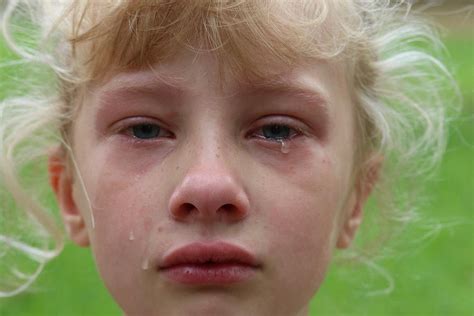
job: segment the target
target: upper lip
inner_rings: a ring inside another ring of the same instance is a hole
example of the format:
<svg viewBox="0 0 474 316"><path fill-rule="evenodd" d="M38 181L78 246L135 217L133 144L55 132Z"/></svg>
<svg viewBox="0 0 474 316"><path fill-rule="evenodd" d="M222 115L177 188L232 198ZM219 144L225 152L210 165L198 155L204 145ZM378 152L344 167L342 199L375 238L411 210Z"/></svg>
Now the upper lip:
<svg viewBox="0 0 474 316"><path fill-rule="evenodd" d="M239 246L225 242L214 242L210 243L198 242L194 242L172 251L164 256L159 268L162 269L170 268L176 266L190 264L221 263L230 263L246 265L254 267L258 267L259 265L255 256L248 251Z"/></svg>

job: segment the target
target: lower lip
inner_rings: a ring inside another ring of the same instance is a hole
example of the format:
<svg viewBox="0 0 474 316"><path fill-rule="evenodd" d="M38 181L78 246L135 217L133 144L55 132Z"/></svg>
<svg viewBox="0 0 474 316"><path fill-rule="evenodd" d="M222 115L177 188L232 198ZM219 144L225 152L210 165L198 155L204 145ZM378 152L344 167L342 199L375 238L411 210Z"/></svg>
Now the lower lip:
<svg viewBox="0 0 474 316"><path fill-rule="evenodd" d="M215 264L190 264L175 266L161 270L164 274L165 277L174 282L186 285L227 285L245 281L253 277L256 272L256 268L251 266L235 263L217 263Z"/></svg>

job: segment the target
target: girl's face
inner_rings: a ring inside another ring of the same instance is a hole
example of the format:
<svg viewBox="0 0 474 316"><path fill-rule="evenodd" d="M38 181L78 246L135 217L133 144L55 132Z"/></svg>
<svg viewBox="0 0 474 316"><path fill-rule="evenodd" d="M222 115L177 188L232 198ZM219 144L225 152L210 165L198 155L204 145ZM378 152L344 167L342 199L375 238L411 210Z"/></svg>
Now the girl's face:
<svg viewBox="0 0 474 316"><path fill-rule="evenodd" d="M210 54L183 54L172 61L157 65L153 69L118 74L94 88L86 96L73 126L72 141L76 166L81 176L65 167L54 167L59 155L51 158L51 179L71 238L81 245L91 244L102 279L126 315L305 315L309 301L322 282L334 248L348 246L359 223L361 205L366 196L353 179L355 143L354 111L344 73L334 64L323 62L287 71L266 80L245 84L236 80L227 80L225 86L220 82L215 57Z"/></svg>

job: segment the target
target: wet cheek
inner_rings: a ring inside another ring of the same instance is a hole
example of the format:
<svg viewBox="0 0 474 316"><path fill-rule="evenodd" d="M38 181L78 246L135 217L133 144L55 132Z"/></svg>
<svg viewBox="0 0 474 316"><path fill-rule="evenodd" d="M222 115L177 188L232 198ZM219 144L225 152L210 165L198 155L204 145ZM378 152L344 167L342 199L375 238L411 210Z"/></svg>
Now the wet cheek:
<svg viewBox="0 0 474 316"><path fill-rule="evenodd" d="M99 179L98 184L99 189L95 192L93 210L96 221L96 226L92 233L93 237L92 246L97 267L105 284L116 300L123 303L130 299L130 291L138 291L135 293L141 293L139 286L141 282L140 275L145 259L145 255L149 242L151 226L146 224L153 211L150 207L150 203L145 201L145 197L140 195L136 183L130 183L126 186L112 178L108 177L106 183ZM123 289L128 289L125 294Z"/></svg>
<svg viewBox="0 0 474 316"><path fill-rule="evenodd" d="M106 258L125 257L123 252L130 251L137 256L145 250L141 249L147 246L145 242L151 228L151 217L160 211L162 207L159 202L161 198L157 194L160 190L158 180L152 185L147 185L148 180L138 174L131 173L126 169L120 169L108 159L108 163L94 170L96 171L83 179L91 202L91 208L95 222L95 227L91 232L96 255ZM133 249L129 249L132 243L130 239L133 239ZM155 192L150 192L150 188L154 188Z"/></svg>
<svg viewBox="0 0 474 316"><path fill-rule="evenodd" d="M143 147L119 151L116 142L105 142L100 144L96 144L93 151L88 151L87 159L83 159L80 167L95 222L95 227L91 232L92 242L96 255L106 259L116 257L124 252L129 251L129 257L140 257L144 253L153 227L160 227L162 223L157 223L155 219L165 220L167 216L156 216L166 211L167 202L164 197L166 184L162 181L165 159L170 148L165 142L159 150ZM89 212L89 206L85 204L81 207L85 213ZM165 177L169 181L170 177Z"/></svg>
<svg viewBox="0 0 474 316"><path fill-rule="evenodd" d="M103 146L99 146L88 158L89 165L84 166L85 171L85 185L93 207L97 212L99 216L104 213L106 222L114 220L117 224L126 221L128 216L143 218L150 209L159 205L148 205L160 190L161 185L160 176L163 172L163 160L166 155L165 151L156 151L143 149L138 152L134 150L125 150L119 151L113 146L107 144ZM150 183L150 175L153 179Z"/></svg>

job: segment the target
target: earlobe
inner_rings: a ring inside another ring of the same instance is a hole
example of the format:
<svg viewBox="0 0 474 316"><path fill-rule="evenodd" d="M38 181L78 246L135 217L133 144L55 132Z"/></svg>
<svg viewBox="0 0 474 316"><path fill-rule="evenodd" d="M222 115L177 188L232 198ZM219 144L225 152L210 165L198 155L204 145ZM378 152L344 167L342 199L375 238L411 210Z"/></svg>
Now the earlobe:
<svg viewBox="0 0 474 316"><path fill-rule="evenodd" d="M361 175L352 193L348 204L349 206L349 211L343 222L336 244L336 248L344 249L349 247L354 239L356 233L362 222L363 214L363 207L378 181L380 172L383 162L383 156L377 155L371 159L365 173Z"/></svg>
<svg viewBox="0 0 474 316"><path fill-rule="evenodd" d="M353 205L352 206L343 222L342 226L340 229L339 235L337 240L336 247L340 249L344 249L349 247L354 239L356 233L362 221L363 214L362 209L363 204L360 198L358 193L353 192L349 205Z"/></svg>
<svg viewBox="0 0 474 316"><path fill-rule="evenodd" d="M85 221L78 207L73 195L73 179L71 174L67 167L65 154L61 148L56 148L49 154L48 165L48 169L50 184L55 195L58 203L65 227L71 239L79 246L86 247L90 244L89 238Z"/></svg>

